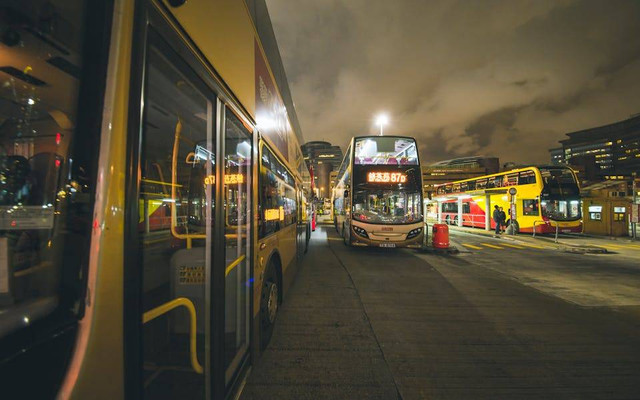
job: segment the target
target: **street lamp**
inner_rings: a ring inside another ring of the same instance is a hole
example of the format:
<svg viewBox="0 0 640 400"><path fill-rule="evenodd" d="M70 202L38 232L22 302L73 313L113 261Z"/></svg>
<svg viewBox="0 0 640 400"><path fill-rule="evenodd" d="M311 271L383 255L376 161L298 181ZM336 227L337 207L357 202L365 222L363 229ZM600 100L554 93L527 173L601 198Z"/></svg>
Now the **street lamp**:
<svg viewBox="0 0 640 400"><path fill-rule="evenodd" d="M380 136L383 136L383 126L389 123L389 119L387 115L385 114L379 114L376 120L376 124L380 126Z"/></svg>

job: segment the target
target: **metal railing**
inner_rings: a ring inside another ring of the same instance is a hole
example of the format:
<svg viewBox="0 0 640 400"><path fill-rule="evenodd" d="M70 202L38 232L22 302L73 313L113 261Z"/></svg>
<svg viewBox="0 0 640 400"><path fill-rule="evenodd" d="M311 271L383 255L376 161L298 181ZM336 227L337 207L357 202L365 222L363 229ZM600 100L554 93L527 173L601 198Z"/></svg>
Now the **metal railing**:
<svg viewBox="0 0 640 400"><path fill-rule="evenodd" d="M541 223L547 225L551 225L551 222L555 222L555 237L554 242L558 244L558 239L559 227L558 223L556 221L550 221L538 220L533 222L533 233L532 237L536 238L535 237L536 233L536 223Z"/></svg>
<svg viewBox="0 0 640 400"><path fill-rule="evenodd" d="M144 313L142 317L142 322L144 324L178 307L186 307L189 313L190 319L190 359L192 367L196 373L201 374L203 373L203 368L198 361L196 339L196 313L194 305L188 298L180 297L163 304Z"/></svg>

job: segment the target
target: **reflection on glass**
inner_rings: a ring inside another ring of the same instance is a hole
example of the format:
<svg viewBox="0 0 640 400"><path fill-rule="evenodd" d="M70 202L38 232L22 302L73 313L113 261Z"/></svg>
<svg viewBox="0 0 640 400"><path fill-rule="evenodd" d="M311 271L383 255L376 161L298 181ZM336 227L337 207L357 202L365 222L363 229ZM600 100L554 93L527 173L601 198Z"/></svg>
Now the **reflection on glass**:
<svg viewBox="0 0 640 400"><path fill-rule="evenodd" d="M353 212L353 218L363 222L381 224L399 224L419 222L422 218L421 195L419 192L411 192L387 190L381 190L377 191L369 190L359 190L354 193L353 200L354 211Z"/></svg>
<svg viewBox="0 0 640 400"><path fill-rule="evenodd" d="M581 216L580 200L546 200L541 202L543 216L553 220L561 221L566 220L578 220Z"/></svg>
<svg viewBox="0 0 640 400"><path fill-rule="evenodd" d="M140 210L138 230L142 257L142 289L143 311L147 313L177 299L193 304L196 316L197 356L200 366L204 367L205 320L205 287L207 267L210 263L208 252L213 211L212 195L215 185L214 174L215 160L211 138L206 135L213 121L212 105L160 51L152 47L148 56L144 128L141 159ZM184 306L162 314L144 324L143 338L145 385L145 398L203 398L205 378L192 364L189 344L190 317Z"/></svg>
<svg viewBox="0 0 640 400"><path fill-rule="evenodd" d="M225 167L224 171L225 219L225 358L226 380L229 381L248 349L249 331L249 297L250 293L249 270L249 248L250 218L251 158L252 147L250 134L240 121L231 110L227 108L225 119Z"/></svg>
<svg viewBox="0 0 640 400"><path fill-rule="evenodd" d="M73 169L73 142L85 142L90 132L77 132L74 128L78 122L79 95L83 38L84 1L67 1L63 8L47 2L27 0L23 1L4 2L0 11L0 26L3 30L0 48L0 338L27 326L50 313L58 306L62 306L65 316L78 312L80 261L88 252L88 230L91 226L93 175L84 161L98 156L89 149L83 149L87 154L77 158ZM61 62L66 63L67 68L61 68Z"/></svg>

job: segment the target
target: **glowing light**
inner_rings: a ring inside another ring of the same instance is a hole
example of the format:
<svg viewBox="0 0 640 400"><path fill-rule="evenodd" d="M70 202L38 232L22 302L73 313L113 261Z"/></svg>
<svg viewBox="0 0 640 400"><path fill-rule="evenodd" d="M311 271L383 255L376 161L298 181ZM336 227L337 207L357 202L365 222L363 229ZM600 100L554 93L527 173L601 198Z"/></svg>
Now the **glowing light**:
<svg viewBox="0 0 640 400"><path fill-rule="evenodd" d="M407 179L406 175L402 173L390 172L369 172L367 175L367 182L374 183L405 183Z"/></svg>
<svg viewBox="0 0 640 400"><path fill-rule="evenodd" d="M27 102L29 105L33 105L35 104L35 100L31 98L30 97L27 101Z"/></svg>
<svg viewBox="0 0 640 400"><path fill-rule="evenodd" d="M229 185L232 184L237 184L244 183L244 175L240 174L225 174L224 177L225 184ZM215 184L215 175L209 175L205 177L204 181L205 185L211 185Z"/></svg>
<svg viewBox="0 0 640 400"><path fill-rule="evenodd" d="M383 126L381 125L386 125L389 123L389 119L387 115L385 114L381 114L377 116L376 121L376 125Z"/></svg>
<svg viewBox="0 0 640 400"><path fill-rule="evenodd" d="M24 316L23 319L23 320L25 324L29 324L30 322L30 320L28 316Z"/></svg>
<svg viewBox="0 0 640 400"><path fill-rule="evenodd" d="M56 134L55 141L56 145L59 145L61 141L61 133L57 132Z"/></svg>

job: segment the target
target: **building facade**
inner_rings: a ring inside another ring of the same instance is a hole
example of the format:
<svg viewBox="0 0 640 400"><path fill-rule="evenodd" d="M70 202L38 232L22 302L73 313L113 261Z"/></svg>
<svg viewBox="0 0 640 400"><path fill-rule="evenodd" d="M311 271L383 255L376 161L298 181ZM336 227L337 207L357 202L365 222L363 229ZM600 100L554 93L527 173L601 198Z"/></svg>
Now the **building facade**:
<svg viewBox="0 0 640 400"><path fill-rule="evenodd" d="M316 190L316 196L319 198L329 198L331 195L331 182L330 175L332 171L338 170L343 158L343 153L340 147L325 141L312 141L305 143L302 147L303 155L309 169L313 171L314 186Z"/></svg>
<svg viewBox="0 0 640 400"><path fill-rule="evenodd" d="M632 173L640 173L640 114L636 114L628 119L608 125L567 133L568 138L560 141L562 148L550 149L551 161L554 165L562 163L580 167L592 175L584 178L589 181L596 181L622 177L631 179Z"/></svg>

